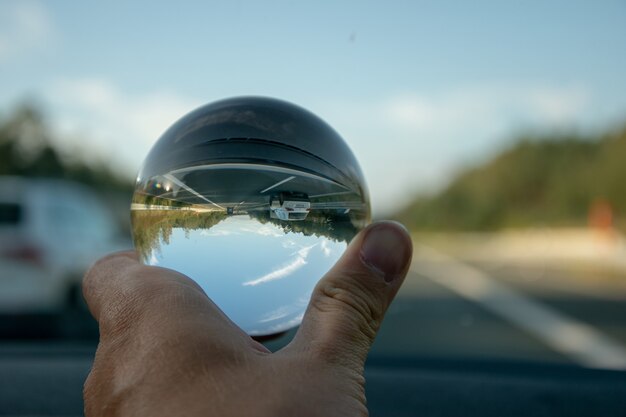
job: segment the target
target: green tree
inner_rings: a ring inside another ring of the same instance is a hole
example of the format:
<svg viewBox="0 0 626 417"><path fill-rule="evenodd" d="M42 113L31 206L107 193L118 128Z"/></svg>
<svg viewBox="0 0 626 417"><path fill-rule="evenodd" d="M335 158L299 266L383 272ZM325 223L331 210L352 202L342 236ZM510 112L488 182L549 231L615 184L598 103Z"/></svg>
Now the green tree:
<svg viewBox="0 0 626 417"><path fill-rule="evenodd" d="M132 189L132 184L130 180L112 171L110 167L102 162L87 162L86 158L70 161L63 159L55 146L52 131L46 122L43 112L35 105L30 103L19 106L5 118L0 118L0 175L15 175L29 177L36 177L59 178L80 182L99 189L129 193Z"/></svg>
<svg viewBox="0 0 626 417"><path fill-rule="evenodd" d="M511 147L484 164L464 171L439 193L429 196L419 196L405 209L395 216L413 229L430 230L493 230L510 227L563 226L581 226L587 223L590 208L598 201L606 202L612 209L617 227L626 228L626 128L596 137L585 137L568 135L556 136L522 137Z"/></svg>

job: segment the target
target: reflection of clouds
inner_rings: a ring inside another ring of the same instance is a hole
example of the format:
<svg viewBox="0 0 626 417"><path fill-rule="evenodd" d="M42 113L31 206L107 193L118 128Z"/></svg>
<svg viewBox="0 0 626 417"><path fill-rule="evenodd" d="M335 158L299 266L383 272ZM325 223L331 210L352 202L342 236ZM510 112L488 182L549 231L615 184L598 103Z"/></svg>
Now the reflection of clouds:
<svg viewBox="0 0 626 417"><path fill-rule="evenodd" d="M238 215L227 218L226 220L209 230L203 230L199 233L203 236L228 236L235 235L250 234L268 237L281 237L286 234L279 227L269 224L261 225L255 221L251 220L249 216L239 215Z"/></svg>
<svg viewBox="0 0 626 417"><path fill-rule="evenodd" d="M289 305L285 305L274 310L262 316L259 320L260 323L264 323L277 320L288 316L293 308L293 306Z"/></svg>
<svg viewBox="0 0 626 417"><path fill-rule="evenodd" d="M310 298L310 294L309 296L303 296L298 298L294 303L282 306L263 315L259 320L260 323L264 323L281 319L300 311L308 304ZM302 317L302 313L295 317L300 321Z"/></svg>
<svg viewBox="0 0 626 417"><path fill-rule="evenodd" d="M304 296L298 298L296 303L297 303L298 306L305 306L308 304L311 297L312 289L308 292L308 294Z"/></svg>
<svg viewBox="0 0 626 417"><path fill-rule="evenodd" d="M236 234L240 234L239 233L227 230L214 230L208 231L210 230L203 230L199 233L203 236L227 236Z"/></svg>
<svg viewBox="0 0 626 417"><path fill-rule="evenodd" d="M286 322L277 324L268 328L258 329L254 329L247 331L251 335L267 335L279 333L299 325L302 321L304 314L305 313L301 313L296 316L292 319Z"/></svg>
<svg viewBox="0 0 626 417"><path fill-rule="evenodd" d="M304 314L304 312L303 312L285 323L283 323L273 326L268 329L268 334L270 334L280 332L299 325L302 321Z"/></svg>
<svg viewBox="0 0 626 417"><path fill-rule="evenodd" d="M242 286L254 286L260 284L285 278L306 264L306 259L308 256L310 251L316 244L302 248L295 253L297 256L294 260L283 266L275 270L256 279L244 282Z"/></svg>
<svg viewBox="0 0 626 417"><path fill-rule="evenodd" d="M282 241L282 246L287 249L296 246L296 243L292 240L288 240L283 242Z"/></svg>
<svg viewBox="0 0 626 417"><path fill-rule="evenodd" d="M286 234L274 226L264 225L263 226L256 228L244 227L239 230L245 232L257 234L263 236L280 237Z"/></svg>
<svg viewBox="0 0 626 417"><path fill-rule="evenodd" d="M253 280L247 281L242 284L244 286L252 286L284 278L286 277L303 266L307 263L305 259L301 257L297 257L295 260L288 264L259 278Z"/></svg>
<svg viewBox="0 0 626 417"><path fill-rule="evenodd" d="M264 225L257 230L256 233L260 235L265 236L280 237L284 235L284 232L283 232L275 227Z"/></svg>
<svg viewBox="0 0 626 417"><path fill-rule="evenodd" d="M318 244L314 244L309 246L303 247L296 252L292 253L292 255L296 255L296 254L300 257L306 258L308 255L311 249L317 245Z"/></svg>
<svg viewBox="0 0 626 417"><path fill-rule="evenodd" d="M328 245L328 241L326 240L322 240L320 247L325 256L328 257L330 256L332 251L330 247Z"/></svg>
<svg viewBox="0 0 626 417"><path fill-rule="evenodd" d="M156 256L154 252L152 252L148 263L153 266L159 264L159 261Z"/></svg>

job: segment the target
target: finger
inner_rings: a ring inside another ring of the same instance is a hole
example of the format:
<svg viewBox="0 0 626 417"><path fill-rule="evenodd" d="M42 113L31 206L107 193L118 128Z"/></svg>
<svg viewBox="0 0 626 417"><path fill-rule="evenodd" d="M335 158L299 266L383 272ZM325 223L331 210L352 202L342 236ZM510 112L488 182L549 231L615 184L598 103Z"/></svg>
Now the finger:
<svg viewBox="0 0 626 417"><path fill-rule="evenodd" d="M326 361L343 363L361 368L389 305L402 284L408 270L412 254L412 242L405 228L397 223L385 221L371 225L355 237L340 260L335 265L320 281L314 290L301 326L292 342L287 349L310 353Z"/></svg>
<svg viewBox="0 0 626 417"><path fill-rule="evenodd" d="M142 265L133 252L120 252L101 259L87 272L83 281L83 293L90 310L100 325L101 338L115 334L132 332L136 330L157 335L167 334L170 338L184 338L186 333L192 333L194 337L199 335L213 338L210 344L232 346L235 338L252 347L258 348L257 344L230 320L207 296L195 282L183 274L164 268Z"/></svg>
<svg viewBox="0 0 626 417"><path fill-rule="evenodd" d="M187 287L203 294L201 288L193 281L181 274L165 269L146 266L139 263L137 255L134 251L124 251L111 254L102 258L95 263L85 275L82 286L85 299L93 316L100 322L103 309L107 314L114 306L118 306L122 303L129 303L133 298L141 295L141 291L152 293L165 287L172 287L177 284ZM134 301L142 302L147 301L139 299Z"/></svg>

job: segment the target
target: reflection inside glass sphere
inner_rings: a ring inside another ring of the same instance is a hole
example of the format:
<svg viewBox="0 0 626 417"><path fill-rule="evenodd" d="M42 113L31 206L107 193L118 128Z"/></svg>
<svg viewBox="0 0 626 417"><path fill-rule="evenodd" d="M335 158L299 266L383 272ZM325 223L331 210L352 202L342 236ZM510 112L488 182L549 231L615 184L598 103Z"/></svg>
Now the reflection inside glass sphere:
<svg viewBox="0 0 626 417"><path fill-rule="evenodd" d="M214 129L237 118L230 105L231 113L215 122L207 121L206 115L220 113L211 107L200 113L205 118L200 124L193 117L164 136L155 146L139 176L131 207L134 243L142 262L174 269L191 277L234 322L250 335L267 335L281 332L299 324L315 284L340 257L350 240L369 221L369 204L360 173L348 174L307 150L285 145L290 139L283 137L280 141L260 139L211 140L210 134L197 142L181 140L180 130L191 136L190 123L195 120L195 129L209 125ZM269 117L259 110L251 116L247 107L247 119L235 121L239 128ZM195 146L195 152L181 157L179 151ZM272 105L293 106L275 100ZM269 160L260 154L273 155L277 156ZM350 152L348 160L355 166ZM241 104L236 102L235 108L240 110ZM169 140L164 149L161 142Z"/></svg>

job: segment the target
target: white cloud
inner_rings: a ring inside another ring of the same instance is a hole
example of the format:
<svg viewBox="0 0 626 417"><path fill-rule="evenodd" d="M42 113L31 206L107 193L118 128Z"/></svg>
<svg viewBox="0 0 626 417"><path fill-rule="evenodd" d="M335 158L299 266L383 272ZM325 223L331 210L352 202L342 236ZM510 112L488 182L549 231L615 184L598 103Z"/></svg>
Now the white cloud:
<svg viewBox="0 0 626 417"><path fill-rule="evenodd" d="M285 235L285 233L279 227L271 224L267 224L263 225L258 225L258 227L245 227L240 229L240 231L255 234L262 235L260 236L281 237Z"/></svg>
<svg viewBox="0 0 626 417"><path fill-rule="evenodd" d="M282 247L286 249L291 248L297 245L296 244L293 240L285 240L287 241L283 241L281 245L282 245Z"/></svg>
<svg viewBox="0 0 626 417"><path fill-rule="evenodd" d="M159 261L154 252L152 252L149 259L148 264L154 266L159 264Z"/></svg>
<svg viewBox="0 0 626 417"><path fill-rule="evenodd" d="M57 127L65 137L87 138L91 140L90 153L113 158L113 162L135 171L150 148L165 130L179 118L199 105L199 101L167 91L157 90L143 94L129 93L108 80L100 78L84 78L57 80L45 93L45 98L53 110Z"/></svg>
<svg viewBox="0 0 626 417"><path fill-rule="evenodd" d="M427 126L435 122L439 115L435 113L436 108L430 103L422 97L417 96L403 95L392 99L383 107L385 116L391 122L400 126L406 126L418 128Z"/></svg>
<svg viewBox="0 0 626 417"><path fill-rule="evenodd" d="M288 276L308 263L306 261L303 257L298 256L291 262L278 268L273 271L258 278L244 282L242 285L245 286L256 286L256 285L282 279Z"/></svg>
<svg viewBox="0 0 626 417"><path fill-rule="evenodd" d="M577 126L589 108L592 99L589 91L581 86L559 86L539 84L491 84L457 88L436 92L408 91L369 101L330 103L318 106L329 116L327 121L342 133L359 159L369 185L375 214L387 213L410 201L416 191L435 188L445 184L458 167L471 162L501 145L517 128L546 129Z"/></svg>
<svg viewBox="0 0 626 417"><path fill-rule="evenodd" d="M312 245L300 248L297 252L293 253L296 254L300 257L304 258L308 257L308 255L312 248L313 248L318 245L316 244L314 244Z"/></svg>
<svg viewBox="0 0 626 417"><path fill-rule="evenodd" d="M273 271L258 278L241 283L244 286L253 286L285 278L303 266L307 264L306 258L308 257L310 251L315 245L301 248L293 255L297 255L294 260L278 268Z"/></svg>
<svg viewBox="0 0 626 417"><path fill-rule="evenodd" d="M588 92L581 88L566 89L550 88L539 88L527 91L526 96L530 107L535 109L537 118L541 118L543 122L554 124L572 124L580 120L581 113L585 111L590 100Z"/></svg>
<svg viewBox="0 0 626 417"><path fill-rule="evenodd" d="M260 323L264 323L281 319L286 317L294 311L294 305L286 305L278 308L265 314L258 320Z"/></svg>
<svg viewBox="0 0 626 417"><path fill-rule="evenodd" d="M305 313L301 313L284 323L279 323L268 328L254 329L249 330L248 333L251 335L263 335L279 333L285 331L301 324Z"/></svg>
<svg viewBox="0 0 626 417"><path fill-rule="evenodd" d="M328 241L325 239L323 239L320 245L320 248L323 253L325 257L329 257L331 255L332 251L332 250L328 245Z"/></svg>
<svg viewBox="0 0 626 417"><path fill-rule="evenodd" d="M41 3L32 1L21 1L19 2L9 2L0 4L0 62L15 58L27 52L35 50L43 50L45 46L54 41L56 37L56 31L48 13Z"/></svg>
<svg viewBox="0 0 626 417"><path fill-rule="evenodd" d="M510 127L511 123L524 122L535 125L574 124L585 109L589 99L589 93L579 86L567 87L541 86L491 86L490 85L449 91L439 94L426 95L411 93L394 96L382 103L380 112L387 127L413 132L451 132L470 128L490 132L490 126Z"/></svg>
<svg viewBox="0 0 626 417"><path fill-rule="evenodd" d="M200 235L208 237L224 236L228 236L238 234L240 233L229 230L217 229L219 230L201 230Z"/></svg>

